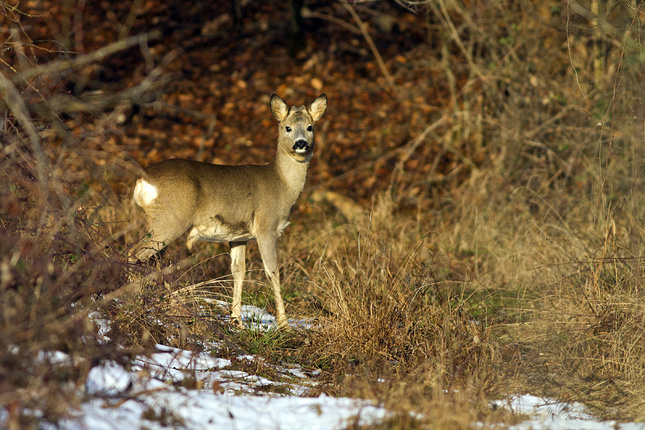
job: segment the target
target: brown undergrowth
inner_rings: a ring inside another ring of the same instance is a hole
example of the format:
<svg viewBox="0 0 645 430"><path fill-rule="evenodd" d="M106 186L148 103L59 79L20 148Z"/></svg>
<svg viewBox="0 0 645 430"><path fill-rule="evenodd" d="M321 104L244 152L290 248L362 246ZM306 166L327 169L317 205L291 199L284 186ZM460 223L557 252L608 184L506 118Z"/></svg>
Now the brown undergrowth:
<svg viewBox="0 0 645 430"><path fill-rule="evenodd" d="M416 221L396 212L390 195L384 194L377 199L373 209L361 224L339 225L328 221L327 227L306 247L319 255L303 286L310 303L316 303L310 330L306 330L304 343L295 358L296 362L323 370L322 385L317 389L334 395L366 397L379 400L391 410L399 413L400 422L393 427L411 425L414 420L403 419L413 410L426 416L423 422L441 423L445 428L466 426L477 418L477 408L484 408L485 400L497 383L491 378L497 358L496 347L490 338L490 326L478 320L469 312L463 283L432 265L425 250L426 237L416 234ZM466 397L476 401L458 415L446 413L454 402L465 401ZM312 315L311 306L303 305L303 311Z"/></svg>

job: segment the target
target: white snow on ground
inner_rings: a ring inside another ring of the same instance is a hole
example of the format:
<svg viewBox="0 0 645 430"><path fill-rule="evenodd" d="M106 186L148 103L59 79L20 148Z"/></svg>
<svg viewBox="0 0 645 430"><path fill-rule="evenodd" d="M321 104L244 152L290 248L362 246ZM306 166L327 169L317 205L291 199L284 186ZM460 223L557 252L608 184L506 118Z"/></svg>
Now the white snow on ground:
<svg viewBox="0 0 645 430"><path fill-rule="evenodd" d="M113 362L107 362L100 366L93 367L88 374L85 386L85 394L92 396L117 396L121 393L125 392L131 388L133 381L129 372L121 366Z"/></svg>
<svg viewBox="0 0 645 430"><path fill-rule="evenodd" d="M310 429L331 429L344 427L358 419L359 425L368 425L382 420L386 415L386 411L367 402L344 398L334 398L322 395L315 398L307 398L292 396L277 397L244 395L236 395L228 391L217 393L208 389L192 390L173 387L155 379L144 382L145 389L135 390L130 394L131 398L121 396L111 399L97 398L84 403L76 418L60 423L60 428L74 430L88 429L101 430L139 428L145 427L152 429L177 426L186 428L217 429L301 429L305 422ZM128 376L126 371L122 378L132 380L132 375ZM123 386L125 380L117 384Z"/></svg>
<svg viewBox="0 0 645 430"><path fill-rule="evenodd" d="M89 429L94 430L178 427L208 429L301 429L305 422L310 429L333 429L355 424L366 425L378 423L386 417L387 411L368 401L345 398L334 398L323 395L316 397L302 397L315 384L301 368L278 366L274 368L281 381L275 381L241 371L226 369L233 364L231 360L214 357L207 353L195 353L157 344L155 354L135 358L130 371L113 362L107 362L90 370L85 385L85 393L88 399L74 417L60 423L60 428L74 430ZM243 306L242 314L246 327L265 329L275 326L275 318L264 310L251 306ZM176 385L189 377L192 386L203 387L199 389L189 389ZM240 356L235 360L252 362L263 359L253 356ZM302 325L303 321L293 321L293 325Z"/></svg>
<svg viewBox="0 0 645 430"><path fill-rule="evenodd" d="M137 357L128 370L114 362L106 362L91 369L84 386L85 401L72 417L60 422L56 428L72 430L120 430L142 428L154 429L171 428L202 429L303 429L337 429L355 425L369 426L383 421L388 415L388 411L369 401L325 396L303 397L316 383L299 366L273 368L279 377L277 381L229 368L236 361L245 360L251 362L263 359L252 356L242 356L231 360L214 357L207 353L196 353L157 344L156 352L148 356ZM581 404L570 404L523 394L492 402L492 406L506 408L531 418L509 428L516 430L573 429L606 430L645 430L645 424L606 422L596 421ZM243 312L246 326L259 329L275 326L275 320L262 309L245 306ZM64 363L71 359L65 353L55 351L47 354L50 361ZM0 429L7 418L7 412L0 409ZM108 321L100 321L106 334ZM307 321L293 321L294 325L304 325ZM41 428L51 428L44 423Z"/></svg>
<svg viewBox="0 0 645 430"><path fill-rule="evenodd" d="M310 429L327 429L342 428L357 421L361 425L369 425L383 420L387 411L366 401L344 398L334 398L323 395L315 398L299 397L295 395L281 396L276 394L254 395L237 393L250 391L259 386L284 385L290 393L300 394L306 391L305 385L276 382L240 371L220 370L231 364L230 360L216 358L204 353L197 354L159 345L156 353L149 357L138 357L130 373L112 361L92 369L88 376L85 386L86 393L101 395L84 403L75 418L60 423L60 428L74 430L89 429L98 430L139 428L144 427L152 429L170 426L206 429L301 429L304 422ZM190 377L201 383L204 389L187 389L170 385L186 378Z"/></svg>
<svg viewBox="0 0 645 430"><path fill-rule="evenodd" d="M582 430L645 430L645 424L635 423L618 423L614 421L599 421L589 414L584 406L578 403L569 404L526 394L519 396L512 396L507 400L494 401L493 405L499 407L506 407L517 413L527 415L532 418L508 428L514 430L567 430L571 429Z"/></svg>

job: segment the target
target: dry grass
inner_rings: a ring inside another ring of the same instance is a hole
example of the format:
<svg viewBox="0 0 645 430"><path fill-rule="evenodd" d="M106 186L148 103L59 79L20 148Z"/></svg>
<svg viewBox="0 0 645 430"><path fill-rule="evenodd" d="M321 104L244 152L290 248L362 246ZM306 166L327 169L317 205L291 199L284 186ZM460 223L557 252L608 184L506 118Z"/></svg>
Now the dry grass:
<svg viewBox="0 0 645 430"><path fill-rule="evenodd" d="M486 393L496 384L491 377L495 360L495 347L490 340L490 326L474 319L468 311L463 283L457 282L423 259L429 254L421 251L425 237L414 234L415 222L403 215L392 213L395 207L388 195L383 195L376 203L370 217L362 224L338 226L332 220L312 244L298 241L298 245L319 256L308 274L307 303L315 303L313 328L304 333L303 345L292 359L301 364L323 370L321 390L333 395L354 396L376 399L399 415L386 426L405 428L413 424L409 412L423 413L428 422L441 423L440 428L463 427L476 420L478 409L485 409ZM476 402L458 414L446 413L458 402L467 403L466 398ZM309 304L308 315L313 312Z"/></svg>
<svg viewBox="0 0 645 430"><path fill-rule="evenodd" d="M96 299L114 290L124 279L123 264L113 239L106 236L103 221L96 217L96 211L83 209L88 205L100 206L108 197L105 193L91 196L77 179L72 169L64 176L56 170L68 167L67 161L56 163L54 153L44 150L36 160L34 152L15 130L9 128L4 134L6 157L1 163L2 191L2 227L0 231L0 312L1 320L0 361L0 402L11 412L10 423L14 426L28 425L35 417L31 414L23 415L25 410L40 409L48 420L54 421L68 410L64 404L77 405L79 401L76 386L81 383L93 363L109 356L118 359L128 355L128 350L118 351L114 344L99 345L95 326L87 315L97 309ZM73 354L73 361L58 365L55 356L45 355L56 350ZM36 165L51 174L47 179L37 177ZM48 163L46 168L38 163Z"/></svg>
<svg viewBox="0 0 645 430"><path fill-rule="evenodd" d="M217 340L222 355L254 352L274 361L287 361L323 370L319 391L376 399L398 414L383 426L389 428L429 427L462 428L474 423L512 422L516 418L488 408L490 398L513 392L529 392L588 404L599 417L645 421L644 302L643 267L645 206L642 173L645 162L643 139L643 80L640 4L609 2L595 12L598 2L536 5L496 5L473 12L454 1L427 4L433 49L444 56L429 69L443 77L452 100L442 122L406 154L407 160L438 160L429 178L406 173L405 160L396 166L388 189L381 192L362 217L308 193L300 202L310 208L300 214L280 243L288 314L313 319L312 328L283 334L235 331L212 300L231 295L225 251L204 244L200 255L183 269L151 276L137 292L129 288L128 271L144 277L159 270L155 267L129 267L124 261L130 245L145 231L125 196L138 169L120 149L105 146L101 137L118 127L119 105L94 122L72 111L70 121L88 122L85 135L75 136L61 126L59 105L42 104L27 117L21 103L34 97L33 87L13 78L14 93L5 91L0 200L0 405L9 411L11 426L34 425L35 417L24 411L38 409L53 423L80 402L77 389L93 364L106 358L124 359L156 342L197 350ZM273 306L255 248L250 250L251 281L243 302ZM111 344L99 344L90 311L112 320ZM42 355L43 351L65 351L75 359L61 367ZM186 255L179 243L168 250L164 263L183 263ZM215 286L200 284L214 275L223 277ZM590 12L603 24L587 28ZM421 421L410 420L410 411L423 414ZM45 99L50 87L38 89ZM215 248L214 258L203 258Z"/></svg>

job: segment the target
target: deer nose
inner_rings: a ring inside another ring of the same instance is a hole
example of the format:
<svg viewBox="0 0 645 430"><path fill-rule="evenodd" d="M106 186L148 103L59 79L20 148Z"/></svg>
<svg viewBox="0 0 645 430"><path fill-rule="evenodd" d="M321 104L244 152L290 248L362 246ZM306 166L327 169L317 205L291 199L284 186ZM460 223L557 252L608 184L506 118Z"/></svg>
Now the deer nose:
<svg viewBox="0 0 645 430"><path fill-rule="evenodd" d="M297 140L296 140L293 146L293 149L297 151L299 150L308 149L308 141L304 139L299 139Z"/></svg>

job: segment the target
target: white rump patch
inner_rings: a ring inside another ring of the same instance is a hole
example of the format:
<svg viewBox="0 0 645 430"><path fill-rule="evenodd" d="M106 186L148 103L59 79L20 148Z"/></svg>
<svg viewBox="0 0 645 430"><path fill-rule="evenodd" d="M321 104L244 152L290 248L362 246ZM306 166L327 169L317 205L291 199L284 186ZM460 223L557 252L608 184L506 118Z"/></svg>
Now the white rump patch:
<svg viewBox="0 0 645 430"><path fill-rule="evenodd" d="M143 208L150 205L158 196L158 188L141 178L136 183L133 197L136 204Z"/></svg>

